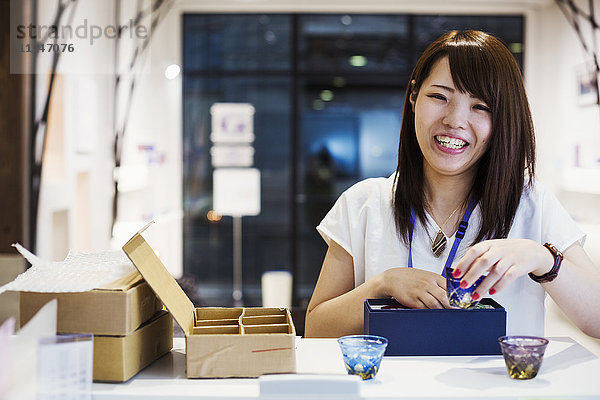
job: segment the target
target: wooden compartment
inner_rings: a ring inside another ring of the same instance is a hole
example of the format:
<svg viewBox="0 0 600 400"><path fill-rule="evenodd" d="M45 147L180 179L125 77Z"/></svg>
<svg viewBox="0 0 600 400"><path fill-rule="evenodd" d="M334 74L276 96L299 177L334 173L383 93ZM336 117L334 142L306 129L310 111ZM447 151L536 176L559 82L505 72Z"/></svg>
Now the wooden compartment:
<svg viewBox="0 0 600 400"><path fill-rule="evenodd" d="M238 325L222 326L210 326L194 327L192 333L192 334L197 335L220 334L240 334L240 329Z"/></svg>
<svg viewBox="0 0 600 400"><path fill-rule="evenodd" d="M233 308L211 307L206 308L195 308L195 317L196 321L205 320L237 319L241 316L244 311L244 308Z"/></svg>
<svg viewBox="0 0 600 400"><path fill-rule="evenodd" d="M220 320L200 320L196 321L195 325L196 327L217 326L221 326L238 325L239 323L239 319L224 319Z"/></svg>
<svg viewBox="0 0 600 400"><path fill-rule="evenodd" d="M284 308L260 308L256 307L258 308L245 308L244 311L243 316L248 317L256 316L275 315L286 315L286 309Z"/></svg>
<svg viewBox="0 0 600 400"><path fill-rule="evenodd" d="M288 324L270 324L266 325L254 325L244 326L243 329L245 334L288 334L292 333Z"/></svg>
<svg viewBox="0 0 600 400"><path fill-rule="evenodd" d="M287 324L287 320L286 315L267 315L265 316L260 316L242 317L242 325L246 326L247 325L255 325L278 324Z"/></svg>

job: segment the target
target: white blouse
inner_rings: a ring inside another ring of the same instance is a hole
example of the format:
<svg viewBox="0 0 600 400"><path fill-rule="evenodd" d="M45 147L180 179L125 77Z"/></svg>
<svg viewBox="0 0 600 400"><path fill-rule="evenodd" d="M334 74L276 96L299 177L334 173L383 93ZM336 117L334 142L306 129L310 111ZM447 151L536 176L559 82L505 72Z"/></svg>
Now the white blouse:
<svg viewBox="0 0 600 400"><path fill-rule="evenodd" d="M344 192L316 229L328 244L333 240L353 256L355 287L390 268L407 266L409 249L399 238L393 217L392 202L393 175L388 178L370 178L357 183ZM575 243L583 245L586 237L552 193L536 182L532 188L524 190L508 238L528 238L539 243L551 242L562 252ZM545 292L541 286L526 275L519 278L508 287L490 297L503 306L507 312L507 335L544 335L544 306ZM440 257L436 259L431 250L431 240L424 226L418 220L413 233L412 254L414 267L441 274L455 237L449 238L446 248ZM481 210L477 205L471 216L465 236L461 242L452 266L458 262L472 243L479 229L481 222ZM437 233L437 225L431 216L426 213L431 237Z"/></svg>

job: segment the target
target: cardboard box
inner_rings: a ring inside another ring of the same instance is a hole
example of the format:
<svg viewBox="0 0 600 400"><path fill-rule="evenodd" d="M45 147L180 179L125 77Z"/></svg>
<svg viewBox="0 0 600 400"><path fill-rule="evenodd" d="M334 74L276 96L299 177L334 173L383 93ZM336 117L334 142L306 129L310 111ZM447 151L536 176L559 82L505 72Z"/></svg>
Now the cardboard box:
<svg viewBox="0 0 600 400"><path fill-rule="evenodd" d="M155 316L133 332L125 336L112 336L94 335L93 342L93 381L101 381L122 382L128 380L145 367L172 349L173 339L173 324L171 314L166 311L159 311Z"/></svg>
<svg viewBox="0 0 600 400"><path fill-rule="evenodd" d="M486 298L480 302L494 307L493 309L412 309L402 308L394 299L367 299L364 304L364 333L382 336L388 338L388 344L385 355L393 356L397 355L410 356L493 355L502 354L498 339L506 334L506 312L503 307L491 299Z"/></svg>
<svg viewBox="0 0 600 400"><path fill-rule="evenodd" d="M141 234L151 224L148 224L128 241L122 248L171 313L185 334L186 340L186 373L188 378L241 377L257 377L264 374L277 373L295 373L295 330L289 310L282 308L196 308L173 278Z"/></svg>
<svg viewBox="0 0 600 400"><path fill-rule="evenodd" d="M73 293L54 293L20 292L20 326L26 324L44 304L56 297L58 301L57 332L62 333L92 333L102 335L109 335L124 336L134 331L141 325L162 309L162 304L148 284L144 281L139 273L135 272L104 287L87 292Z"/></svg>
<svg viewBox="0 0 600 400"><path fill-rule="evenodd" d="M0 287L13 280L21 273L25 271L26 267L26 260L20 255L9 255L5 254L0 256ZM16 326L19 326L19 293L17 292L8 291L0 294L0 324L9 318L14 316Z"/></svg>

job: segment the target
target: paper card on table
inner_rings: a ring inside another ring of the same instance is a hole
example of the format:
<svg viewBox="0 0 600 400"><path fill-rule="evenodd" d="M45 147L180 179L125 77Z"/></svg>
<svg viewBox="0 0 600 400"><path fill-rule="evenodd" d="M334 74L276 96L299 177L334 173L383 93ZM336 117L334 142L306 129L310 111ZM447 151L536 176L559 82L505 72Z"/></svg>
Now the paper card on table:
<svg viewBox="0 0 600 400"><path fill-rule="evenodd" d="M67 398L71 400L86 400L91 399L91 393L93 370L93 334L68 334L42 338L39 343L38 358L38 400L50 400Z"/></svg>
<svg viewBox="0 0 600 400"><path fill-rule="evenodd" d="M41 338L56 335L57 315L57 300L52 300L42 307L34 317L15 335L11 339L11 350L12 358L9 362L12 370L13 378L12 386L9 390L8 399L15 398L35 398L37 391L37 374L31 371L37 371L38 349L38 345Z"/></svg>
<svg viewBox="0 0 600 400"><path fill-rule="evenodd" d="M12 377L10 361L12 359L11 355L10 338L14 332L15 320L12 316L0 326L0 399L4 399L7 395Z"/></svg>

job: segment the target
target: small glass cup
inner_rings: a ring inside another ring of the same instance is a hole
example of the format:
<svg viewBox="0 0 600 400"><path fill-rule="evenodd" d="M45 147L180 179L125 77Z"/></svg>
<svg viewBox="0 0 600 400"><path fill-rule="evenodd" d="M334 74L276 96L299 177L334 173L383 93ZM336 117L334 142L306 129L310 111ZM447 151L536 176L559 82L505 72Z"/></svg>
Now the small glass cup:
<svg viewBox="0 0 600 400"><path fill-rule="evenodd" d="M342 353L346 369L348 373L358 375L364 380L372 379L377 373L386 348L389 341L384 337L372 335L351 335L340 337L338 340Z"/></svg>
<svg viewBox="0 0 600 400"><path fill-rule="evenodd" d="M466 309L474 308L479 302L479 300L473 300L472 295L475 290L486 276L481 276L474 284L467 288L461 288L460 285L462 278L454 278L451 274L455 271L448 267L445 269L446 275L446 282L448 299L451 306Z"/></svg>
<svg viewBox="0 0 600 400"><path fill-rule="evenodd" d="M543 337L525 336L503 336L498 339L500 344L509 376L513 379L533 379L537 374L541 365L546 347L549 341Z"/></svg>

